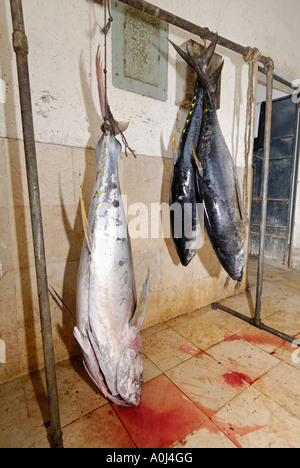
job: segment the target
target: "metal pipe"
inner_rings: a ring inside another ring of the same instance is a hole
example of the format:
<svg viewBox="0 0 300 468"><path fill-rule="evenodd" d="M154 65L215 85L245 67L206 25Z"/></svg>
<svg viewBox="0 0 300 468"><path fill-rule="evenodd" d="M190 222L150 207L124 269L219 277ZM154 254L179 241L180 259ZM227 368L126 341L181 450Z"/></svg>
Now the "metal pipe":
<svg viewBox="0 0 300 468"><path fill-rule="evenodd" d="M218 303L213 303L212 305L212 309L217 310L215 309L219 309L236 317L245 321L255 327L261 329L281 338L285 340L286 341L297 344L299 346L300 342L293 337L275 329L266 325L261 322L256 324L255 320L237 312L234 310L226 307Z"/></svg>
<svg viewBox="0 0 300 468"><path fill-rule="evenodd" d="M298 106L298 112L296 130L296 139L294 156L293 179L292 185L293 189L292 193L289 224L288 249L288 267L291 268L292 266L292 251L294 235L295 220L296 206L298 186L299 159L300 155L300 109Z"/></svg>
<svg viewBox="0 0 300 468"><path fill-rule="evenodd" d="M260 227L260 244L258 265L257 282L256 304L255 311L255 316L254 321L257 326L261 321L261 303L263 283L264 263L265 245L267 218L268 192L269 175L270 155L271 125L272 125L272 108L273 86L273 76L274 66L273 62L270 58L267 67L266 65L267 84L266 107L265 124L264 147L263 177L262 190L261 226Z"/></svg>
<svg viewBox="0 0 300 468"><path fill-rule="evenodd" d="M13 29L13 45L16 55L23 133L30 207L33 238L39 305L43 345L48 400L51 436L51 447L62 447L62 435L60 421L54 352L53 344L48 286L43 231L40 196L37 166L33 119L32 114L32 107L30 89L30 81L27 54L28 56L28 42L25 33L24 21L22 5L22 0L10 0Z"/></svg>
<svg viewBox="0 0 300 468"><path fill-rule="evenodd" d="M132 7L149 15L196 35L201 37L202 39L213 40L215 37L215 33L211 31L207 28L203 28L190 22L156 6L151 4L144 0L119 0L120 2ZM219 35L218 44L243 56L246 56L250 49L225 38ZM269 62L269 58L265 56L261 55L258 61L266 66ZM102 0L93 0L97 3L102 4Z"/></svg>
<svg viewBox="0 0 300 468"><path fill-rule="evenodd" d="M219 309L224 311L242 320L248 322L246 323L252 324L253 321L254 320L238 312L224 306L218 303L212 303L211 307L212 307L213 310L215 310Z"/></svg>
<svg viewBox="0 0 300 468"><path fill-rule="evenodd" d="M298 88L298 86L292 82L290 81L288 81L280 76L274 72L274 80L293 90L297 90ZM265 74L266 74L266 71L264 67L259 66L258 69L259 72Z"/></svg>

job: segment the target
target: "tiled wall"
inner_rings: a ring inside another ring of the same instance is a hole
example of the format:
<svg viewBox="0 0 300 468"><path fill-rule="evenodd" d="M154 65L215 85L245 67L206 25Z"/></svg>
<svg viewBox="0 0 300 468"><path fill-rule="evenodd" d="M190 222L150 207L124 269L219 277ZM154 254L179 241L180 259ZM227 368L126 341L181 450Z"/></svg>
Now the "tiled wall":
<svg viewBox="0 0 300 468"><path fill-rule="evenodd" d="M43 366L43 359L30 218L23 143L16 140L0 139L0 223L1 227L0 242L0 339L6 343L6 364L0 364L0 383ZM83 238L79 200L79 176L80 172L87 210L93 186L96 167L94 151L55 145L37 144L37 154L49 285L53 286L74 314L77 270L80 257ZM180 266L171 239L164 239L161 234L160 238L132 239L136 283L139 295L150 266L151 297L144 327L151 326L233 294L235 283L228 278L218 261L206 237L203 247L187 269ZM140 157L136 158L123 156L119 163L122 192L128 196L128 206L133 203L141 202L150 207L152 203L168 203L169 189L173 161L169 159ZM53 332L56 360L60 361L80 352L73 335L74 319L66 310L62 310L56 298L50 293ZM129 223L134 216L128 215Z"/></svg>

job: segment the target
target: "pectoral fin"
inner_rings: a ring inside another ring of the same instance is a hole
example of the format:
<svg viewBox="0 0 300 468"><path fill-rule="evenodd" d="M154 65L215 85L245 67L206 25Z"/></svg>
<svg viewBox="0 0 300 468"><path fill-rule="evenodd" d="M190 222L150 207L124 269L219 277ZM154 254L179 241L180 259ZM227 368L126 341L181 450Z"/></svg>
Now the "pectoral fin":
<svg viewBox="0 0 300 468"><path fill-rule="evenodd" d="M172 152L173 156L174 165L177 163L178 159L178 149L175 138L175 133L173 132L172 148Z"/></svg>
<svg viewBox="0 0 300 468"><path fill-rule="evenodd" d="M74 335L77 341L84 352L87 356L92 356L93 352L91 345L87 336L83 335L80 331L76 325L73 330Z"/></svg>
<svg viewBox="0 0 300 468"><path fill-rule="evenodd" d="M237 175L235 172L234 176L235 180L235 186L237 202L240 216L241 220L245 219L244 218L243 208L241 199L241 195L238 178L237 179Z"/></svg>
<svg viewBox="0 0 300 468"><path fill-rule="evenodd" d="M148 270L148 275L142 291L140 295L139 301L136 308L135 312L130 322L130 327L135 327L139 332L144 322L146 314L149 301L150 289L150 270Z"/></svg>
<svg viewBox="0 0 300 468"><path fill-rule="evenodd" d="M88 248L90 253L92 252L92 242L93 244L92 234L88 221L86 212L83 199L82 188L80 183L80 193L81 205L82 219L85 237L86 239ZM80 174L79 176L79 184L80 182Z"/></svg>
<svg viewBox="0 0 300 468"><path fill-rule="evenodd" d="M195 149L193 144L192 146L194 159L196 163L200 177L202 178L203 176L203 169L201 164L196 154Z"/></svg>

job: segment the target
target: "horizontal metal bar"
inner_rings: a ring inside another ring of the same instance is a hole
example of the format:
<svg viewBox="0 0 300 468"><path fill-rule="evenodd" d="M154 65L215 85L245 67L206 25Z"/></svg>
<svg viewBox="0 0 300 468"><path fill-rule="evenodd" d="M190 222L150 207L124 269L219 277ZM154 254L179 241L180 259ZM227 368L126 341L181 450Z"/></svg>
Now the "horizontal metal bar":
<svg viewBox="0 0 300 468"><path fill-rule="evenodd" d="M274 72L274 80L278 82L291 89L297 90L298 88L298 86L293 84L292 82L288 81L276 74L276 72ZM265 74L266 72L264 68L259 66L258 69L261 73Z"/></svg>
<svg viewBox="0 0 300 468"><path fill-rule="evenodd" d="M145 13L177 27L199 36L204 40L205 39L212 40L216 34L208 29L210 28L203 28L160 8L153 5L143 0L119 0L120 2ZM219 36L218 44L243 56L245 56L248 52L248 48L236 43L221 36ZM274 79L278 82L294 90L298 89L298 87L290 82L279 76L274 72ZM270 58L263 55L259 58L259 62L265 65L270 64ZM261 73L266 74L267 70L263 67L259 66L258 68ZM103 5L103 0L92 0L96 3Z"/></svg>
<svg viewBox="0 0 300 468"><path fill-rule="evenodd" d="M290 199L289 198L287 199L282 199L268 198L268 202L274 201L275 202L285 202L283 203L289 202ZM262 197L253 197L253 201L261 201L262 199Z"/></svg>
<svg viewBox="0 0 300 468"><path fill-rule="evenodd" d="M245 321L250 324L252 324L253 320L250 318L238 312L224 306L218 303L212 303L211 307L212 307L213 310L215 310L219 309L224 311L240 319Z"/></svg>
<svg viewBox="0 0 300 468"><path fill-rule="evenodd" d="M266 331L283 339L286 341L299 345L296 340L295 337L293 337L275 329L264 324L262 322L256 323L254 319L248 317L232 309L226 307L218 303L213 303L211 308L215 310L219 309L236 317L246 322L259 329Z"/></svg>
<svg viewBox="0 0 300 468"><path fill-rule="evenodd" d="M169 12L149 3L144 0L119 0L120 2L132 7L147 14L179 28L201 37L202 39L213 40L215 36L215 32L210 31L209 28L203 28L188 21ZM218 44L243 56L247 55L250 49L223 37L219 35ZM270 58L263 55L261 55L259 59L260 64L268 65L270 62ZM93 0L97 3L102 4L102 0Z"/></svg>

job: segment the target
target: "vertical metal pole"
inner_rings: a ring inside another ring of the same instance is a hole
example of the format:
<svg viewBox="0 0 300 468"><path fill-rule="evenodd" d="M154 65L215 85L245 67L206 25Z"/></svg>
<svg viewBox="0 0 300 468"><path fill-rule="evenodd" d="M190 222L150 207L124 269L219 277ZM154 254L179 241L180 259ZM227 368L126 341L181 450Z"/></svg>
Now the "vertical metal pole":
<svg viewBox="0 0 300 468"><path fill-rule="evenodd" d="M296 206L298 186L299 159L300 155L300 104L298 104L298 111L296 131L296 140L294 158L293 178L292 187L292 194L291 203L289 224L288 247L287 246L288 254L288 267L292 269L292 251L294 235L295 219Z"/></svg>
<svg viewBox="0 0 300 468"><path fill-rule="evenodd" d="M272 105L273 89L274 67L273 61L269 58L269 62L266 66L267 86L266 107L265 124L264 147L263 183L262 190L262 204L261 215L260 238L260 244L258 268L257 283L256 301L255 316L254 321L257 326L261 323L261 303L263 282L264 264L265 243L266 233L267 215L268 193L269 174L270 152L271 129L272 117Z"/></svg>
<svg viewBox="0 0 300 468"><path fill-rule="evenodd" d="M50 308L43 231L37 165L30 88L29 70L27 57L28 53L28 44L25 31L22 4L22 0L10 0L13 28L13 46L16 54L23 132L30 206L36 271L40 315L43 344L48 399L52 447L62 447L62 434L61 430L54 354L51 323Z"/></svg>

